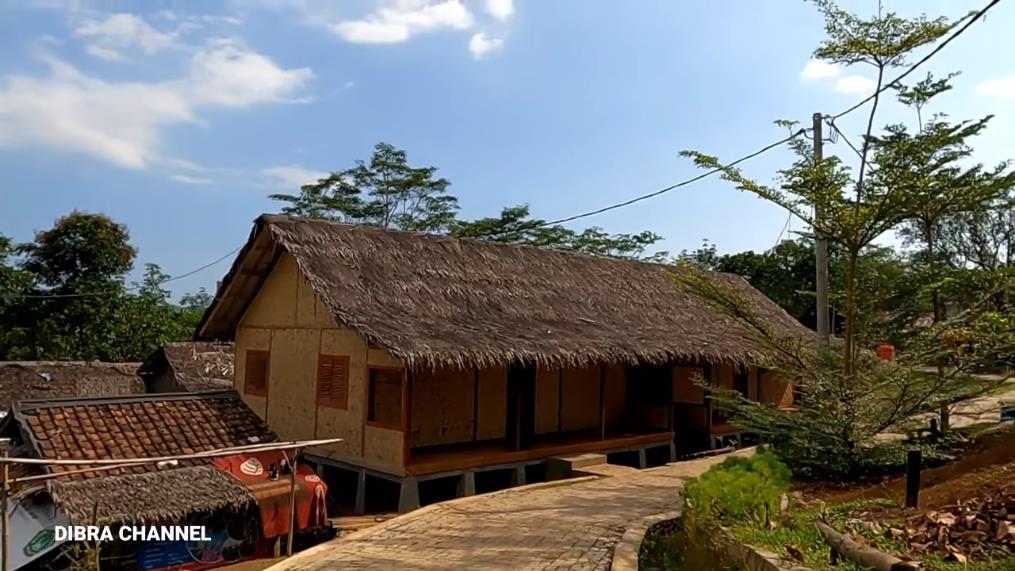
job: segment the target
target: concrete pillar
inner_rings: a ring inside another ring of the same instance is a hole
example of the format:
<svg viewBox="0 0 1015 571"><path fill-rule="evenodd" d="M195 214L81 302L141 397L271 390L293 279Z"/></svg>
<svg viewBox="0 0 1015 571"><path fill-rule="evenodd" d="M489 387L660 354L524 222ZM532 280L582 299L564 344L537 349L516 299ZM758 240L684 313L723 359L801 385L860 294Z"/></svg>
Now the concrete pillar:
<svg viewBox="0 0 1015 571"><path fill-rule="evenodd" d="M461 474L457 491L457 497L462 497L475 495L475 471L471 470L466 470Z"/></svg>
<svg viewBox="0 0 1015 571"><path fill-rule="evenodd" d="M401 483L398 507L398 513L405 513L420 508L419 495L419 491L418 480L414 477L407 477L402 479Z"/></svg>
<svg viewBox="0 0 1015 571"><path fill-rule="evenodd" d="M638 455L638 466L641 470L647 468L647 458L646 449L642 448L637 451Z"/></svg>
<svg viewBox="0 0 1015 571"><path fill-rule="evenodd" d="M674 442L670 442L668 446L669 450L669 462L675 462L676 460L676 449L675 444Z"/></svg>
<svg viewBox="0 0 1015 571"><path fill-rule="evenodd" d="M511 478L512 486L517 486L526 485L525 465L520 465L513 468L512 476Z"/></svg>
<svg viewBox="0 0 1015 571"><path fill-rule="evenodd" d="M357 482L355 502L354 513L358 515L364 514L366 510L366 470L360 469L357 475Z"/></svg>

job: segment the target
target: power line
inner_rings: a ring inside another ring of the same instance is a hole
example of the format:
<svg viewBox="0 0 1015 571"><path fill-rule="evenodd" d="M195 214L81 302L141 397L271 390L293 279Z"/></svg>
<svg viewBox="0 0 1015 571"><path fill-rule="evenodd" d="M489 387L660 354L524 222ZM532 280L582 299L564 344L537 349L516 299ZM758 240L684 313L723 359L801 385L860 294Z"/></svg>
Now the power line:
<svg viewBox="0 0 1015 571"><path fill-rule="evenodd" d="M91 292L86 292L63 294L29 294L17 295L11 296L22 299L59 299L76 298L99 297L107 295L116 295L125 291L139 290L141 286L136 285L118 289L114 289ZM193 275L220 263L239 251L243 247L240 246L212 261L194 269L158 282L156 285L161 285L182 279Z"/></svg>
<svg viewBox="0 0 1015 571"><path fill-rule="evenodd" d="M858 109L885 91L891 88L903 79L929 60L946 46L969 28L974 23L982 17L988 11L1000 2L1000 0L993 0L988 4L977 12L962 26L951 35L938 45L930 52L889 83L886 84L866 98L844 111L832 116L832 119L838 119Z"/></svg>
<svg viewBox="0 0 1015 571"><path fill-rule="evenodd" d="M673 190L696 182L758 156L791 140L805 133L806 129L801 129L788 136L729 163L715 168L691 178L647 194L642 195L631 199L594 210L530 226L519 228L513 228L476 236L469 236L473 238L487 238L514 232L519 232L552 226L596 215L623 207L658 196Z"/></svg>

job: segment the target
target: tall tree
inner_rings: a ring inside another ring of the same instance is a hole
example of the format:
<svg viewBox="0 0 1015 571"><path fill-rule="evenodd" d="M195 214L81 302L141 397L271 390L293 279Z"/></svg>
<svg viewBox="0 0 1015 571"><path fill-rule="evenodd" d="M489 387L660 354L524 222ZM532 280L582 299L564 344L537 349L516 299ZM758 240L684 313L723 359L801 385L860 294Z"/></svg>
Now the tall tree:
<svg viewBox="0 0 1015 571"><path fill-rule="evenodd" d="M447 192L450 182L444 178L436 178L437 167L414 167L409 165L406 152L386 143L378 143L369 162L360 160L351 168L335 172L313 184L303 186L298 195L274 194L271 198L288 203L281 212L302 216L376 225L382 227L436 233L447 233L456 216L457 198Z"/></svg>
<svg viewBox="0 0 1015 571"><path fill-rule="evenodd" d="M116 360L117 355L111 344L114 338L111 325L116 322L117 309L124 295L124 278L133 265L135 250L128 242L129 236L127 229L104 215L84 213L75 211L57 220L53 228L36 233L34 241L19 246L19 252L25 257L21 266L32 278L31 295L42 296L34 300L30 309L31 314L38 317L37 322L26 330L29 336L21 350L23 357L80 360ZM28 307L22 307L23 317L27 318Z"/></svg>
<svg viewBox="0 0 1015 571"><path fill-rule="evenodd" d="M975 212L1003 197L1015 186L1015 173L1004 164L989 169L980 164L967 165L973 153L967 141L985 129L991 117L952 124L939 114L924 122L922 110L933 98L952 88L947 80L935 80L929 75L911 87L899 86L899 100L916 111L919 130L912 135L904 124L889 125L885 135L868 137L872 145L875 183L890 192L900 192L917 197L912 217L903 225L901 233L911 243L919 243L921 254L918 258L926 268L924 274L929 283L933 322L938 324L945 319L940 283L946 268L945 254L941 247L940 228L945 219L968 212ZM940 413L941 430L947 430L949 425L948 404L943 404ZM938 363L938 376L944 375L943 363Z"/></svg>
<svg viewBox="0 0 1015 571"><path fill-rule="evenodd" d="M800 389L799 414L788 415L720 393L721 400L737 402L734 420L764 436L796 467L822 476L857 477L873 466L898 463L903 448L878 440L885 430L897 430L915 414L936 409L969 388L963 373L1009 352L1015 342L1010 316L969 311L960 323L941 323L915 338L909 350L900 355L895 367L886 367L861 348L877 334L864 317L864 306L875 307L885 292L865 293L862 254L882 235L949 200L950 190L931 181L902 179L911 184L889 184L904 174L888 161L869 178L870 152L877 142L870 134L880 98L876 93L868 120L857 176L834 155L816 161L810 144L799 137L790 142L798 160L778 174L777 185L769 186L747 178L738 169L727 167L716 158L696 151L684 152L701 168L721 170L723 178L740 188L788 210L841 249L846 264L842 280L844 328L840 353L824 347L815 350L797 337L786 337L757 315L750 303L723 284L690 270L674 275L679 285L742 323L778 357L776 366L787 381ZM816 3L825 17L827 36L813 56L837 64L869 64L877 68L879 93L886 73L900 65L912 50L934 41L954 26L943 19L904 19L891 12L866 19L844 12L825 0ZM952 365L950 373L929 382L920 367L945 358ZM894 158L912 168L911 159L936 155L923 147ZM819 220L811 215L813 209L823 213ZM933 178L934 170L916 172ZM893 137L891 128L882 139Z"/></svg>
<svg viewBox="0 0 1015 571"><path fill-rule="evenodd" d="M623 233L609 234L598 227L590 227L580 232L558 225L547 225L546 221L529 217L530 213L527 205L502 208L500 216L479 219L472 221L455 221L450 228L453 236L525 245L605 256L650 261L664 261L669 255L664 251L646 255L646 250L662 238L658 235L649 231L632 234Z"/></svg>

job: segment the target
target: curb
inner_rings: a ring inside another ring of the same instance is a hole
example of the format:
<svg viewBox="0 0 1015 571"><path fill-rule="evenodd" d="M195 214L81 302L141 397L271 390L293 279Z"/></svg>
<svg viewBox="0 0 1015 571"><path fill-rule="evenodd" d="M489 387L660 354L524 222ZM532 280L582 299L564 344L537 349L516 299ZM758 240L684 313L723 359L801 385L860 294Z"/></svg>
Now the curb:
<svg viewBox="0 0 1015 571"><path fill-rule="evenodd" d="M610 571L637 571L639 567L639 552L646 533L655 524L670 520L676 519L682 516L682 508L675 510L652 515L645 517L636 525L626 530L620 540L615 546Z"/></svg>

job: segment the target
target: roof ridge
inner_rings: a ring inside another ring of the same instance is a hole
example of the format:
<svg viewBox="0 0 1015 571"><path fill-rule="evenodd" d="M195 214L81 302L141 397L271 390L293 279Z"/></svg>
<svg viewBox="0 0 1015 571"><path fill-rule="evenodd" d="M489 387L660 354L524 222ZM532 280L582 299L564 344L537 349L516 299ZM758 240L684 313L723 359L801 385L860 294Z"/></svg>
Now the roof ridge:
<svg viewBox="0 0 1015 571"><path fill-rule="evenodd" d="M395 228L387 228L371 224L343 222L331 220L296 216L284 214L275 214L263 213L254 222L264 221L270 224L276 224L280 222L287 222L336 226L357 231L371 232L379 234L400 234L414 236L432 240L449 240L494 247L532 251L556 253L583 258L621 263L631 263L648 266L671 267L672 264L653 262L631 258L623 258L555 248L482 239L477 237L463 237L446 234L436 234L414 230L407 230Z"/></svg>

